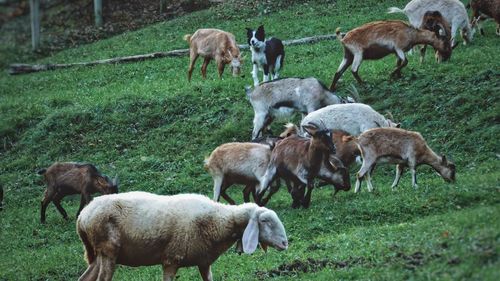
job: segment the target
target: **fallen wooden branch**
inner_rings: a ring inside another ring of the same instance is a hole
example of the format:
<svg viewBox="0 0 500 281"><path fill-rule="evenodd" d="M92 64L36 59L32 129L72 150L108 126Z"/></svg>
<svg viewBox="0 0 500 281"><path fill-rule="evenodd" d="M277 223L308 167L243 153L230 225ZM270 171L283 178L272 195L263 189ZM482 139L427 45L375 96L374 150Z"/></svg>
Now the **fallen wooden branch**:
<svg viewBox="0 0 500 281"><path fill-rule="evenodd" d="M27 64L11 64L8 71L10 75L23 74L58 69L67 68L77 66L92 66L104 64L111 64L142 61L151 59L167 57L176 57L188 55L190 49L179 49L166 52L158 52L140 55L129 56L123 57L119 57L88 62L73 63L65 64L39 64L35 65ZM289 46L303 44L310 44L325 40L333 40L337 37L334 33L329 35L322 35L283 41L283 44ZM239 49L248 49L250 46L246 45L239 45Z"/></svg>

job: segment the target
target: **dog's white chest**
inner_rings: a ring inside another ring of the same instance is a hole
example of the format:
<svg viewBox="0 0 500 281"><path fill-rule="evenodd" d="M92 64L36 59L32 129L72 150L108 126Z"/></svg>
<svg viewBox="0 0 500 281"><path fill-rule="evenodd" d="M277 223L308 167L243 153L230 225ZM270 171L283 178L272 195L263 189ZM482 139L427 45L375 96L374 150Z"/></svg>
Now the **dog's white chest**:
<svg viewBox="0 0 500 281"><path fill-rule="evenodd" d="M264 52L256 52L252 50L252 62L258 65L262 65L267 64L267 60Z"/></svg>

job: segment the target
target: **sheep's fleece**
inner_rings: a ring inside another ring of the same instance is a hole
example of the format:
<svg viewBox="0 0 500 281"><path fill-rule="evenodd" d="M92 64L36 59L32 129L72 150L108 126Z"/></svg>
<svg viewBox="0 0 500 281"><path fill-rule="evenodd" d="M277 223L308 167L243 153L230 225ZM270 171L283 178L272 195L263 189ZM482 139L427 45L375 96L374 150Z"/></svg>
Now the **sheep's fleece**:
<svg viewBox="0 0 500 281"><path fill-rule="evenodd" d="M91 264L101 256L116 258L116 263L131 266L162 264L166 266L180 267L193 266L210 266L217 258L237 241L241 239L244 253L253 253L259 242L265 249L268 245L280 250L286 250L288 243L284 227L274 211L249 203L236 206L227 205L213 201L203 195L187 194L164 196L143 192L129 192L97 197L84 209L77 220L77 229L86 249L87 262Z"/></svg>

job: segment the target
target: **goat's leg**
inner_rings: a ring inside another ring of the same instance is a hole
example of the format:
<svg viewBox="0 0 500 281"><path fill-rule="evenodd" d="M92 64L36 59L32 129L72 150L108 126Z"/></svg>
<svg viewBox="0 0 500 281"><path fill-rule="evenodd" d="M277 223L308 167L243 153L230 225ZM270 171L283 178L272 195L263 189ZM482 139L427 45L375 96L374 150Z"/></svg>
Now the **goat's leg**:
<svg viewBox="0 0 500 281"><path fill-rule="evenodd" d="M411 168L410 166L410 170L412 177L412 184L413 188L417 189L418 187L416 173L416 168L417 167L413 166Z"/></svg>
<svg viewBox="0 0 500 281"><path fill-rule="evenodd" d="M366 174L367 182L368 191L371 192L375 189L374 188L371 181L371 177L375 168L376 164L374 163L371 167L370 171Z"/></svg>
<svg viewBox="0 0 500 281"><path fill-rule="evenodd" d="M425 56L427 45L423 45L420 49L420 63L423 64Z"/></svg>
<svg viewBox="0 0 500 281"><path fill-rule="evenodd" d="M97 280L98 275L99 271L99 264L96 258L88 267L86 271L79 277L78 281L93 281Z"/></svg>
<svg viewBox="0 0 500 281"><path fill-rule="evenodd" d="M353 192L358 193L360 190L362 181L367 173L371 170L371 166L375 163L373 161L369 161L366 157L363 159L363 163L360 169L357 174L357 178L355 186L355 191Z"/></svg>
<svg viewBox="0 0 500 281"><path fill-rule="evenodd" d="M177 267L173 265L163 265L163 281L174 281L177 270Z"/></svg>
<svg viewBox="0 0 500 281"><path fill-rule="evenodd" d="M312 194L312 190L314 189L314 184L313 179L309 179L307 185L307 192L302 202L302 206L305 208L309 208Z"/></svg>
<svg viewBox="0 0 500 281"><path fill-rule="evenodd" d="M106 256L100 255L99 254L98 259L98 260L100 260L99 272L97 280L102 281L110 281L112 280L116 264L114 258Z"/></svg>
<svg viewBox="0 0 500 281"><path fill-rule="evenodd" d="M221 176L217 176L213 178L214 182L214 186L213 190L214 194L213 199L214 201L219 202L220 198L223 181L223 177Z"/></svg>
<svg viewBox="0 0 500 281"><path fill-rule="evenodd" d="M41 202L40 222L43 223L45 223L46 217L46 209L50 202L52 201L55 194L55 191L56 187L52 186L48 186L44 194L44 197Z"/></svg>
<svg viewBox="0 0 500 281"><path fill-rule="evenodd" d="M305 189L305 185L304 184L300 184L294 183L291 194L293 200L292 204L292 208L296 208L300 207L301 203L301 201L303 201Z"/></svg>
<svg viewBox="0 0 500 281"><path fill-rule="evenodd" d="M353 58L354 58L351 52L346 49L345 50L344 57L338 69L333 78L330 88L331 91L335 90L336 86L337 83L340 78L347 69L353 62Z"/></svg>
<svg viewBox="0 0 500 281"><path fill-rule="evenodd" d="M203 280L204 281L212 281L213 279L211 271L211 269L210 265L206 266L198 266L199 271L201 276Z"/></svg>
<svg viewBox="0 0 500 281"><path fill-rule="evenodd" d="M451 29L451 45L453 49L456 45L455 40L456 33L458 29L458 28L457 24L452 24Z"/></svg>
<svg viewBox="0 0 500 281"><path fill-rule="evenodd" d="M207 67L209 63L211 60L211 58L207 57L205 57L201 69L202 76L205 80L206 78Z"/></svg>
<svg viewBox="0 0 500 281"><path fill-rule="evenodd" d="M253 124L252 139L259 137L259 135L263 134L264 126L264 124L266 120L266 115L261 113L255 112L254 115Z"/></svg>
<svg viewBox="0 0 500 281"><path fill-rule="evenodd" d="M403 51L400 49L396 49L396 55L398 59L396 69L391 73L391 77L395 77L400 78L401 76L401 69L406 66L408 62Z"/></svg>
<svg viewBox="0 0 500 281"><path fill-rule="evenodd" d="M192 74L194 67L196 61L199 55L192 49L190 51L190 62L188 70L188 81L191 81Z"/></svg>
<svg viewBox="0 0 500 281"><path fill-rule="evenodd" d="M225 188L221 193L221 196L231 205L235 205L236 203L226 192Z"/></svg>
<svg viewBox="0 0 500 281"><path fill-rule="evenodd" d="M66 221L67 219L68 221L68 217L67 213L60 203L62 199L62 196L58 195L56 195L52 202L53 202L57 209Z"/></svg>
<svg viewBox="0 0 500 281"><path fill-rule="evenodd" d="M282 55L279 55L276 59L275 66L274 64L273 76L273 80L278 79L279 77L279 71L281 70L282 62Z"/></svg>
<svg viewBox="0 0 500 281"><path fill-rule="evenodd" d="M254 202L258 202L254 200L256 199L255 192L252 192L252 190L255 191L255 185L251 184L247 184L244 189L243 191L243 195L244 201L245 203L250 202L250 193L254 194L253 195Z"/></svg>
<svg viewBox="0 0 500 281"><path fill-rule="evenodd" d="M279 179L275 179L271 184L271 187L268 194L265 198L261 200L262 206L265 206L273 195L277 192L279 191L280 186Z"/></svg>
<svg viewBox="0 0 500 281"><path fill-rule="evenodd" d="M91 200L90 194L86 192L82 192L81 198L80 205L79 209L76 215L77 219L82 210Z"/></svg>
<svg viewBox="0 0 500 281"><path fill-rule="evenodd" d="M225 67L225 63L220 59L217 60L218 71L219 79L222 79L222 77Z"/></svg>
<svg viewBox="0 0 500 281"><path fill-rule="evenodd" d="M499 36L500 36L500 23L497 23L496 31L496 35Z"/></svg>
<svg viewBox="0 0 500 281"><path fill-rule="evenodd" d="M397 186L404 171L404 165L402 164L397 164L396 169L396 175L393 184L391 186L392 190L395 190Z"/></svg>
<svg viewBox="0 0 500 281"><path fill-rule="evenodd" d="M269 187L270 183L275 179L277 171L276 165L271 160L264 175L259 179L259 183L256 188L256 193L260 200L263 196L265 192Z"/></svg>
<svg viewBox="0 0 500 281"><path fill-rule="evenodd" d="M354 77L360 85L364 83L358 73L359 68L362 61L362 53L358 53L354 55L353 64L352 62L351 70Z"/></svg>

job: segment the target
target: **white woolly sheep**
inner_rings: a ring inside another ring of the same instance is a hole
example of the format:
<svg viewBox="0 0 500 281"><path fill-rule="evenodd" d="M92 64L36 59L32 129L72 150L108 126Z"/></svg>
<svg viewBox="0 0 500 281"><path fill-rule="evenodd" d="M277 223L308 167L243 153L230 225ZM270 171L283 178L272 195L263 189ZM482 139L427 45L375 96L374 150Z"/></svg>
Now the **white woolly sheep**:
<svg viewBox="0 0 500 281"><path fill-rule="evenodd" d="M212 280L211 265L218 257L239 240L238 247L246 253L253 253L259 243L266 250L268 245L280 250L287 250L288 242L283 224L274 211L249 203L236 206L217 203L204 196L195 194L184 194L169 196L164 196L143 192L130 192L121 194L102 196L93 200L81 213L77 221L77 231L84 245L86 258L89 266L79 280L112 280L116 264L131 266L144 266L161 264L163 268L163 280L173 280L179 267L197 266L204 281Z"/></svg>
<svg viewBox="0 0 500 281"><path fill-rule="evenodd" d="M307 115L301 122L302 126L311 122L323 124L328 130L342 130L353 136L357 136L368 129L380 127L399 127L399 124L387 119L368 105L360 103L353 103L349 104L344 104L332 105L322 108Z"/></svg>

